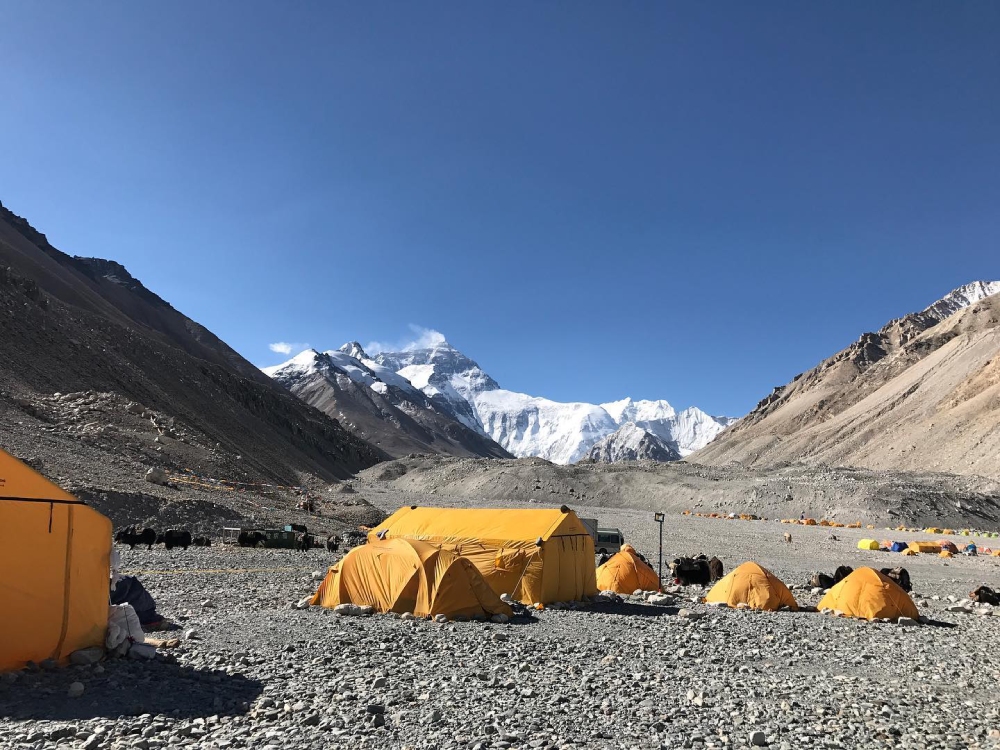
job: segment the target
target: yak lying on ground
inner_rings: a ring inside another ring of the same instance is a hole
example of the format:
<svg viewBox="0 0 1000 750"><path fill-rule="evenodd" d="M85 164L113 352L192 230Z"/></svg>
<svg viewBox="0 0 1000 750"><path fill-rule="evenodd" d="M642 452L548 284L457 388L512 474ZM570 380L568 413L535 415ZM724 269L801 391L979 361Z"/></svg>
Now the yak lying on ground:
<svg viewBox="0 0 1000 750"><path fill-rule="evenodd" d="M207 537L196 537L192 540L192 544L197 547L211 547L211 539Z"/></svg>
<svg viewBox="0 0 1000 750"><path fill-rule="evenodd" d="M823 589L827 589L831 588L852 573L854 569L849 566L839 566L832 577L822 573L814 573L810 580L810 586Z"/></svg>
<svg viewBox="0 0 1000 750"><path fill-rule="evenodd" d="M138 529L134 526L129 526L115 534L115 541L129 546L130 550L134 549L136 545L143 544L147 545L147 549L151 550L153 545L158 541L157 534L154 529L148 528Z"/></svg>
<svg viewBox="0 0 1000 750"><path fill-rule="evenodd" d="M237 538L237 542L240 547L257 547L262 546L266 540L266 536L263 532L255 531L241 531Z"/></svg>
<svg viewBox="0 0 1000 750"><path fill-rule="evenodd" d="M723 564L716 556L709 560L703 554L695 558L685 557L675 559L669 566L673 577L676 583L687 586L693 584L706 585L721 578L723 574Z"/></svg>
<svg viewBox="0 0 1000 750"><path fill-rule="evenodd" d="M311 534L303 532L296 535L295 544L295 549L299 551L305 552L309 550L313 547L314 538Z"/></svg>
<svg viewBox="0 0 1000 750"><path fill-rule="evenodd" d="M881 573L897 583L905 592L910 593L912 590L909 574L905 568L899 567L895 568L884 568L880 570Z"/></svg>
<svg viewBox="0 0 1000 750"><path fill-rule="evenodd" d="M166 531L157 538L156 543L163 543L168 551L176 547L180 547L186 550L192 543L192 537L191 532L171 529Z"/></svg>
<svg viewBox="0 0 1000 750"><path fill-rule="evenodd" d="M983 604L987 604L995 606L1000 606L1000 597L995 591L985 585L979 587L970 593L969 598L973 601Z"/></svg>

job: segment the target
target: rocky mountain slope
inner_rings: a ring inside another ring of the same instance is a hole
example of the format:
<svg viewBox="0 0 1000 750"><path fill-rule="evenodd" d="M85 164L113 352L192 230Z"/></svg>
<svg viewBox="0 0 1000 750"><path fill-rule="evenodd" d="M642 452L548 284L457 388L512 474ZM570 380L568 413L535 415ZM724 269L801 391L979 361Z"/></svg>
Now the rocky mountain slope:
<svg viewBox="0 0 1000 750"><path fill-rule="evenodd" d="M376 362L404 377L438 404L442 411L449 410L456 419L490 437L515 456L536 456L565 465L586 457L592 446L628 423L637 425L655 436L681 457L705 445L734 420L726 417L713 417L694 407L678 413L665 401L634 401L628 398L603 405L559 402L503 389L474 361L450 345L443 337L432 345L398 352L381 352L373 357Z"/></svg>
<svg viewBox="0 0 1000 750"><path fill-rule="evenodd" d="M789 462L973 474L1000 479L1000 316L1000 282L975 282L959 289L920 312L894 320L875 333L864 333L857 342L771 393L751 413L690 459L708 465L735 463L764 467L780 466Z"/></svg>
<svg viewBox="0 0 1000 750"><path fill-rule="evenodd" d="M660 462L680 460L681 456L676 450L653 434L633 423L627 423L613 433L601 439L591 447L588 456L589 460L604 463L616 463L626 461L648 460Z"/></svg>
<svg viewBox="0 0 1000 750"><path fill-rule="evenodd" d="M236 482L290 486L346 478L386 457L384 453L348 432L339 423L292 396L211 333L160 299L114 261L73 257L58 250L23 219L0 207L0 394L0 446L41 466L46 473L75 488L103 491L165 493L178 500L184 493L156 488L140 480L147 467L156 467Z"/></svg>
<svg viewBox="0 0 1000 750"><path fill-rule="evenodd" d="M455 418L450 409L442 411L434 401L399 375L369 358L359 343L351 342L338 351L319 352L308 349L282 365L265 368L264 372L304 401L338 420L354 433L396 457L412 452L442 453L447 455L503 458L511 456L499 444Z"/></svg>

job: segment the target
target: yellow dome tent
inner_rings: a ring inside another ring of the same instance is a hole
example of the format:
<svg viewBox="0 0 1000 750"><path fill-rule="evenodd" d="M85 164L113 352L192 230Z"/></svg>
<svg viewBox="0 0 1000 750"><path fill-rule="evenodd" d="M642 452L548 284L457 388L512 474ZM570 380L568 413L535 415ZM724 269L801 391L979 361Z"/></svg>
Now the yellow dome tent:
<svg viewBox="0 0 1000 750"><path fill-rule="evenodd" d="M109 520L0 449L0 629L0 672L22 668L28 660L37 662L51 658L61 661L77 649L104 645L108 616L112 528Z"/></svg>
<svg viewBox="0 0 1000 750"><path fill-rule="evenodd" d="M943 550L939 553L939 557L944 558L951 558L954 556L953 553L947 550Z"/></svg>
<svg viewBox="0 0 1000 750"><path fill-rule="evenodd" d="M895 620L902 616L917 619L919 615L916 607L910 597L899 585L883 574L869 567L863 567L857 569L830 589L817 605L818 610L826 609L839 610L846 616L871 620L886 618Z"/></svg>
<svg viewBox="0 0 1000 750"><path fill-rule="evenodd" d="M444 614L450 617L460 616L471 617L499 614L512 615L512 610L489 586L469 560L426 543L402 539L372 542L354 548L336 565L331 567L310 603L329 608L346 603L372 607L381 612L412 613L418 616Z"/></svg>
<svg viewBox="0 0 1000 750"><path fill-rule="evenodd" d="M560 509L464 509L409 506L400 509L369 533L369 541L398 538L422 541L455 553L470 560L497 594L507 593L514 599L527 604L578 600L597 593L593 538L573 511L564 506Z"/></svg>
<svg viewBox="0 0 1000 750"><path fill-rule="evenodd" d="M651 591L656 591L660 589L660 583L657 573L639 557L631 545L625 544L618 553L612 556L596 570L597 588L601 591L611 590L621 594L633 594L636 590Z"/></svg>
<svg viewBox="0 0 1000 750"><path fill-rule="evenodd" d="M915 556L919 554L917 551L909 547L907 549L903 550L901 554L905 556Z"/></svg>
<svg viewBox="0 0 1000 750"><path fill-rule="evenodd" d="M863 539L858 542L857 547L858 549L867 550L880 550L880 545L876 540L870 539Z"/></svg>
<svg viewBox="0 0 1000 750"><path fill-rule="evenodd" d="M720 580L709 592L705 598L705 603L725 603L734 608L742 603L752 609L774 611L785 605L794 610L798 609L797 603L786 585L765 568L754 562L745 562Z"/></svg>

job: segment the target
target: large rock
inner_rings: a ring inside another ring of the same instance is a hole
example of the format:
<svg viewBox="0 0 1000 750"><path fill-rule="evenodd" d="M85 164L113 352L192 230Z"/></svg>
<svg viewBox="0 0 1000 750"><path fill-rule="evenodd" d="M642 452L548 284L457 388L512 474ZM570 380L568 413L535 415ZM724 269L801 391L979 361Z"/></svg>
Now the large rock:
<svg viewBox="0 0 1000 750"><path fill-rule="evenodd" d="M78 650L70 654L69 660L73 665L87 666L95 664L101 660L104 655L104 649L96 646Z"/></svg>
<svg viewBox="0 0 1000 750"><path fill-rule="evenodd" d="M351 603L344 603L334 607L334 613L340 616L366 616L372 614L374 610L369 606L363 606Z"/></svg>
<svg viewBox="0 0 1000 750"><path fill-rule="evenodd" d="M168 477L166 473L162 468L156 467L152 467L145 473L145 480L148 482L159 485L168 485Z"/></svg>

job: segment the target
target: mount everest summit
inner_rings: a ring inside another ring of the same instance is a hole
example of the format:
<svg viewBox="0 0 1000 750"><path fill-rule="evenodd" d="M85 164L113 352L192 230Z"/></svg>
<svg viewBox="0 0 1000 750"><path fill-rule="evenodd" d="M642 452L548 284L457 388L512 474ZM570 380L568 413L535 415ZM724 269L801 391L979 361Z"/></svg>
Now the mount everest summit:
<svg viewBox="0 0 1000 750"><path fill-rule="evenodd" d="M423 345L368 355L360 344L352 341L336 351L320 352L308 350L282 364L263 371L312 405L345 422L354 431L396 456L417 449L459 455L539 457L562 465L588 458L605 462L637 459L676 460L703 447L735 419L712 416L694 407L678 412L666 401L635 401L629 398L605 404L565 403L505 390L474 361L439 337Z"/></svg>

